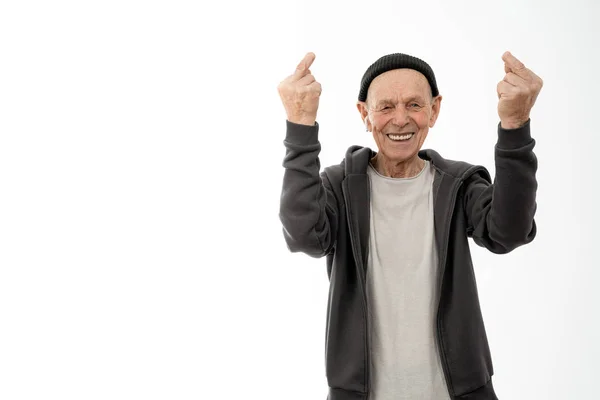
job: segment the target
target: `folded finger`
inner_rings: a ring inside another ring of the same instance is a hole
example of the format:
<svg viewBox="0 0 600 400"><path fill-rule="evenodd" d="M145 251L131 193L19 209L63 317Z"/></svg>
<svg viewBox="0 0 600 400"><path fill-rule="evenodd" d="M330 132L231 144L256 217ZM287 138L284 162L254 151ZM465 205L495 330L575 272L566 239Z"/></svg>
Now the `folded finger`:
<svg viewBox="0 0 600 400"><path fill-rule="evenodd" d="M307 86L311 84L316 80L314 76L311 74L307 74L309 75L306 75L297 81L298 83L299 84L303 86Z"/></svg>
<svg viewBox="0 0 600 400"><path fill-rule="evenodd" d="M527 82L521 77L512 72L508 72L505 76L503 80L504 81L514 86L521 86L526 84Z"/></svg>
<svg viewBox="0 0 600 400"><path fill-rule="evenodd" d="M512 93L513 92L518 90L517 87L503 80L499 82L497 86L497 90L498 98L500 98L507 95Z"/></svg>

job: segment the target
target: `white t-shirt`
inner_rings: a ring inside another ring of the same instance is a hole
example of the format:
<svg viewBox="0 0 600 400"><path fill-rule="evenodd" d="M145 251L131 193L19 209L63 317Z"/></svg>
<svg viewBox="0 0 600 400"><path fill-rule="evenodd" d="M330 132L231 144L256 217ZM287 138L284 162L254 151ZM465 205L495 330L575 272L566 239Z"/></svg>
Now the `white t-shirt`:
<svg viewBox="0 0 600 400"><path fill-rule="evenodd" d="M371 182L371 211L367 284L371 345L371 400L450 400L443 373L435 333L435 320L437 303L438 257L435 244L432 188L434 176L433 168L427 160L424 168L417 176L409 178L390 178L381 175L370 165L367 172Z"/></svg>

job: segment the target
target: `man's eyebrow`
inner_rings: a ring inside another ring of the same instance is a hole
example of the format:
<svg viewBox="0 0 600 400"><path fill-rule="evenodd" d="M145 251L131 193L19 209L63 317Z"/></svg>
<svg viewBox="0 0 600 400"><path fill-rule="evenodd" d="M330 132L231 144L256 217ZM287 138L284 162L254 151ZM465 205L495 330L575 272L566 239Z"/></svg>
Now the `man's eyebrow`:
<svg viewBox="0 0 600 400"><path fill-rule="evenodd" d="M388 105L392 105L395 103L392 100L388 99L383 99L376 102L376 106Z"/></svg>
<svg viewBox="0 0 600 400"><path fill-rule="evenodd" d="M425 102L424 98L419 95L412 95L407 98L407 103L410 102L417 101L415 102L423 103Z"/></svg>
<svg viewBox="0 0 600 400"><path fill-rule="evenodd" d="M417 102L421 104L426 103L426 100L421 96L417 94L413 94L415 95L410 95L406 97L406 104L413 102ZM395 103L396 102L390 99L383 99L376 102L375 107L380 107L386 105L394 105Z"/></svg>

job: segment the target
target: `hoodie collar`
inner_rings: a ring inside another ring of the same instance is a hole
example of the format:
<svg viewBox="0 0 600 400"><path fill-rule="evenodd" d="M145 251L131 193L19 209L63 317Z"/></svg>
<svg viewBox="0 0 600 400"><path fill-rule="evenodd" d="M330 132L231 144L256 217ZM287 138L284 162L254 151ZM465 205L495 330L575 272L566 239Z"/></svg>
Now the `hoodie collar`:
<svg viewBox="0 0 600 400"><path fill-rule="evenodd" d="M483 168L479 166L474 166L468 163L445 159L437 151L430 149L424 149L419 151L418 155L421 159L430 161L434 168L439 172L462 180L476 170L482 170ZM377 152L369 148L355 145L350 147L347 151L345 159L345 171L346 175L359 174L366 174L369 162L377 153Z"/></svg>

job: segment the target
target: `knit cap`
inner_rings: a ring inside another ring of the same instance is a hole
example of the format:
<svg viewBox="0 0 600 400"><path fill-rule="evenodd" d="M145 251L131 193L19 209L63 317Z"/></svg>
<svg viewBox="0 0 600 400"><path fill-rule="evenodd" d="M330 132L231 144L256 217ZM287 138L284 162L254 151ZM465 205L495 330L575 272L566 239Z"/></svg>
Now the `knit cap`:
<svg viewBox="0 0 600 400"><path fill-rule="evenodd" d="M423 74L429 82L433 97L437 96L439 93L433 71L429 65L424 61L416 57L410 55L399 53L394 53L383 56L373 63L366 71L362 78L360 88L358 99L360 101L366 101L368 89L371 83L376 77L385 72L395 69L407 68L415 70Z"/></svg>

